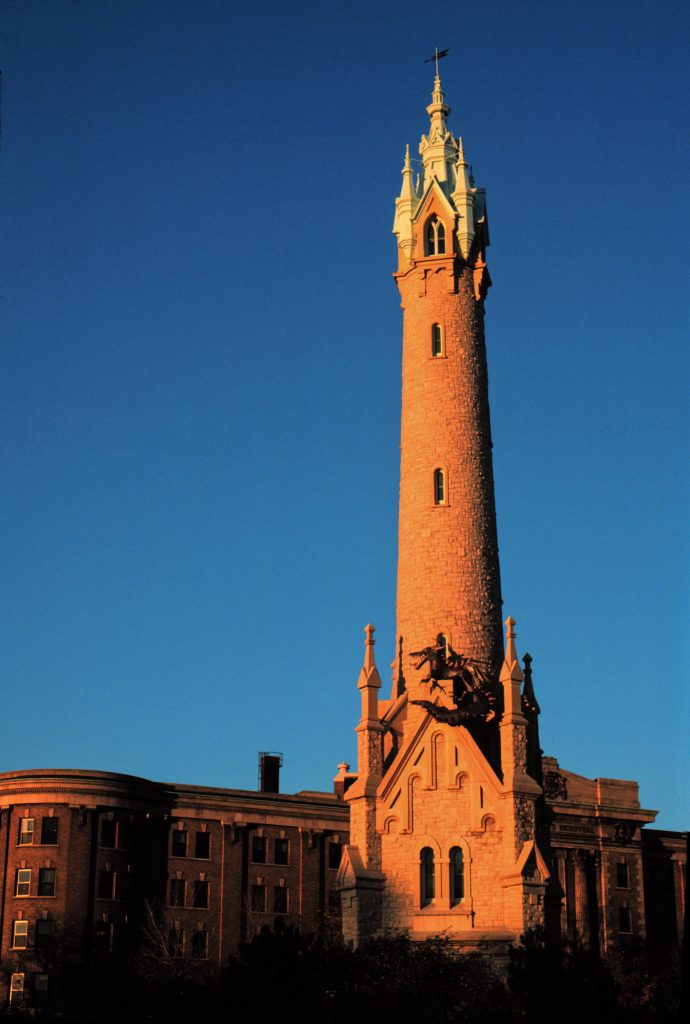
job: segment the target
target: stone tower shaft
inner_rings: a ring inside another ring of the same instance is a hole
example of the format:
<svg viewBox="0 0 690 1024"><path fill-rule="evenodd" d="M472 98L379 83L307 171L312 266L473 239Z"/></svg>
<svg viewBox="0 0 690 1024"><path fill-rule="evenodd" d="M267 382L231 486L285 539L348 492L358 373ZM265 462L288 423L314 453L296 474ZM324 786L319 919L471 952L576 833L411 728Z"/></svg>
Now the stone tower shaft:
<svg viewBox="0 0 690 1024"><path fill-rule="evenodd" d="M473 187L460 138L455 139L446 126L447 107L437 75L430 107L431 130L421 141L422 175L415 183L408 150L404 163L402 192L396 202L395 233L398 239L399 266L395 276L401 294L403 313L401 461L397 603L397 634L403 645L402 667L412 697L420 687L408 655L433 644L441 633L456 651L482 662L496 681L503 661L500 578L493 479L484 324L484 298L490 282L485 261L488 232L484 191Z"/></svg>

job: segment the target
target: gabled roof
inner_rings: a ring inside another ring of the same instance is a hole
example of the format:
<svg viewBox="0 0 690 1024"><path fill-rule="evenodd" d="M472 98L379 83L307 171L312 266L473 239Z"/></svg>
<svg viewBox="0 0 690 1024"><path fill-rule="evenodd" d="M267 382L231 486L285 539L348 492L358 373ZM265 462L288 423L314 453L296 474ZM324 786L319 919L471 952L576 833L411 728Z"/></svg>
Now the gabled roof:
<svg viewBox="0 0 690 1024"><path fill-rule="evenodd" d="M430 712L426 712L417 729L406 746L402 748L384 776L378 788L378 797L385 801L409 765L414 755L419 749L430 726L434 726L447 734L460 730L459 737L473 769L481 773L498 795L502 792L502 784L496 773L467 729L462 726L452 726L434 721Z"/></svg>
<svg viewBox="0 0 690 1024"><path fill-rule="evenodd" d="M447 197L441 185L436 177L432 175L429 184L426 188L414 214L412 218L413 223L419 220L423 213L431 204L431 196L438 197L450 218L454 220L456 215L456 211Z"/></svg>

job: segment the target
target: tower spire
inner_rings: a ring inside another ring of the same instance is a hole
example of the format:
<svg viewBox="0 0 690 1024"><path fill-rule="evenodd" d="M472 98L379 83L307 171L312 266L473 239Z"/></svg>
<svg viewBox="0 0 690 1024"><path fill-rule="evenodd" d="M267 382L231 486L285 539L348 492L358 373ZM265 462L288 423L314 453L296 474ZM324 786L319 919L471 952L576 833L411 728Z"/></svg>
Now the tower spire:
<svg viewBox="0 0 690 1024"><path fill-rule="evenodd" d="M444 186L451 184L454 178L453 168L456 161L457 143L448 129L446 120L451 109L446 103L440 77L437 71L435 76L431 102L426 109L430 119L429 133L421 139L419 150L424 170L424 190L428 187L433 177Z"/></svg>
<svg viewBox="0 0 690 1024"><path fill-rule="evenodd" d="M403 381L397 609L397 637L402 639L402 664L411 701L427 695L410 653L424 651L442 633L455 651L484 665L496 688L503 659L500 581L493 482L483 304L489 280L483 255L488 241L484 192L471 185L463 143L448 130L446 119L450 110L437 72L429 107L430 129L419 145L425 179L421 194L413 193L411 163L406 153L401 194L396 200L395 234L398 238L399 267L395 276L401 294L403 313Z"/></svg>

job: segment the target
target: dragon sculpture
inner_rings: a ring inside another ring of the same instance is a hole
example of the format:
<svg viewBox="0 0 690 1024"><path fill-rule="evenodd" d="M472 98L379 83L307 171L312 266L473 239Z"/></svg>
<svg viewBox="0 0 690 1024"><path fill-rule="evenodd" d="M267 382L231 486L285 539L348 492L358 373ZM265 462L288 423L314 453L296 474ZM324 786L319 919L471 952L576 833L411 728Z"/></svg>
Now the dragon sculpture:
<svg viewBox="0 0 690 1024"><path fill-rule="evenodd" d="M490 722L496 715L494 686L482 667L483 663L455 651L447 642L444 636L440 633L434 645L409 655L417 671L427 664L429 672L422 682L431 684L430 695L436 688L446 694L445 682L452 684L452 698L456 708L444 707L427 700L415 700L411 703L424 707L436 720L455 726L475 721Z"/></svg>

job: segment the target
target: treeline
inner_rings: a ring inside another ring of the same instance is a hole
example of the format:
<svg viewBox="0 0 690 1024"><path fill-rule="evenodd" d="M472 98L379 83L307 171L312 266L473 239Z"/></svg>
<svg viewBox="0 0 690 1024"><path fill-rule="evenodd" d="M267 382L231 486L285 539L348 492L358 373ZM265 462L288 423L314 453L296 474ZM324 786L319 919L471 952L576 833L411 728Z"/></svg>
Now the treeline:
<svg viewBox="0 0 690 1024"><path fill-rule="evenodd" d="M139 960L117 979L100 978L95 989L84 988L78 1004L62 1008L61 1021L117 1021L180 1024L247 1021L251 1024L276 1024L295 1015L323 1024L408 1024L489 1024L506 1021L534 1024L576 1021L591 1024L597 1022L672 1021L678 1018L679 984L673 973L650 975L640 951L630 946L606 962L582 949L569 953L548 946L539 933L528 933L496 972L479 955L457 954L449 941L439 937L416 943L404 934L375 940L355 950L286 928L278 932L265 929L242 947L220 976L204 971L203 962L185 961L170 972L162 961Z"/></svg>

